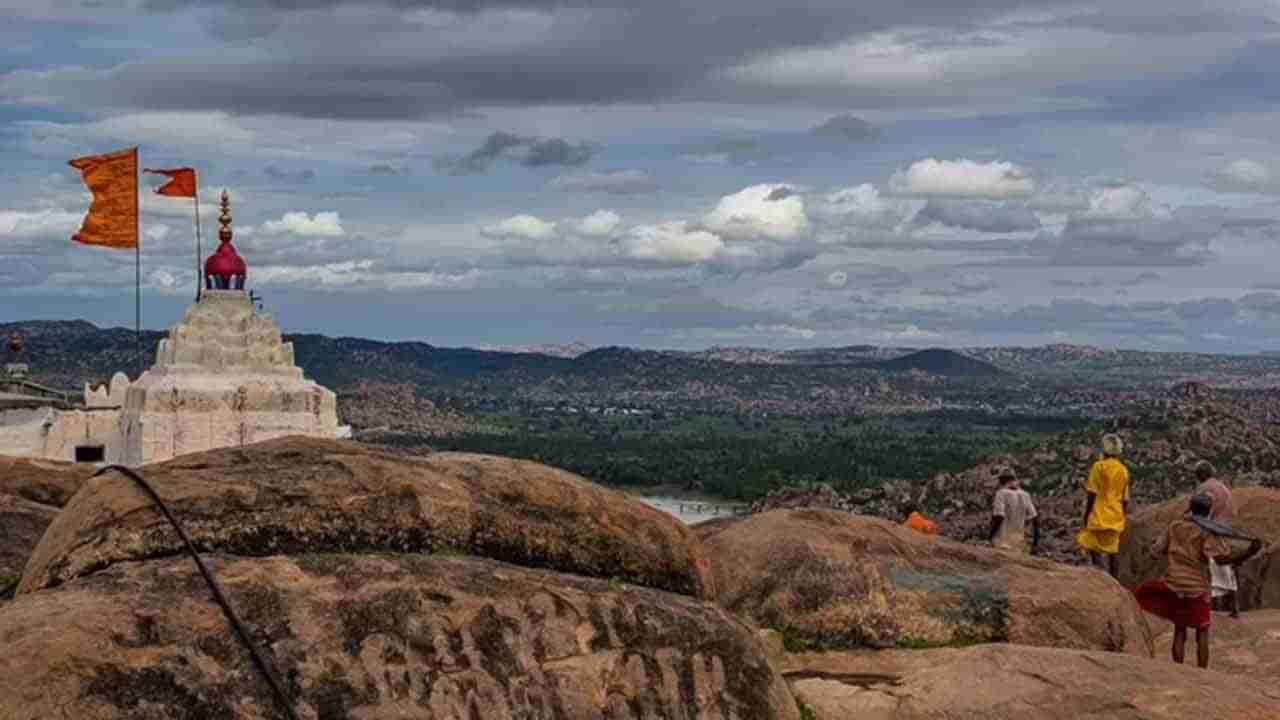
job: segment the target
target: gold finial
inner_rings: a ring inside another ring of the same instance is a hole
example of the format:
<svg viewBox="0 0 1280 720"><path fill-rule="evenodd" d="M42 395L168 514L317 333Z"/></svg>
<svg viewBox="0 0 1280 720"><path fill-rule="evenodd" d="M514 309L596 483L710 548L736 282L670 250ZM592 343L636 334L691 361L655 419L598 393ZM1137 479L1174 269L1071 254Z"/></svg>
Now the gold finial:
<svg viewBox="0 0 1280 720"><path fill-rule="evenodd" d="M224 238L230 240L232 233L231 227L232 219L230 208L230 200L228 192L224 189L221 195L219 223L221 227L219 233L220 239Z"/></svg>

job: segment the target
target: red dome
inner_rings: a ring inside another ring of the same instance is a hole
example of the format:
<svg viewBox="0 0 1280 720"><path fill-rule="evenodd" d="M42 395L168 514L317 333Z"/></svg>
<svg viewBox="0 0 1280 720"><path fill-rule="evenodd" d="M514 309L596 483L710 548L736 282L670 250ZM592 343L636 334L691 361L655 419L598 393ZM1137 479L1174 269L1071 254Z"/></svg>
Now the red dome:
<svg viewBox="0 0 1280 720"><path fill-rule="evenodd" d="M208 258L205 265L205 271L207 275L229 276L246 274L247 268L245 261L239 256L231 242L223 242L215 253Z"/></svg>
<svg viewBox="0 0 1280 720"><path fill-rule="evenodd" d="M233 235L231 227L230 201L227 193L224 189L221 199L221 205L219 238L221 242L216 252L209 257L205 264L205 285L211 289L228 289L243 290L247 272L247 266L244 260L239 256L231 242Z"/></svg>

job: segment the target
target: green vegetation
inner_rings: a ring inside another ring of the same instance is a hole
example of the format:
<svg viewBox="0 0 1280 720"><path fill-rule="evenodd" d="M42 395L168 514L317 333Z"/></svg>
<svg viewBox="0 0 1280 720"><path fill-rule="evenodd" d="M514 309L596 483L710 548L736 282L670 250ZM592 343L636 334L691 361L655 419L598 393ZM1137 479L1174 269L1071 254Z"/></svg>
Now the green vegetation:
<svg viewBox="0 0 1280 720"><path fill-rule="evenodd" d="M797 705L801 720L817 720L816 713L809 706L802 702L797 701Z"/></svg>
<svg viewBox="0 0 1280 720"><path fill-rule="evenodd" d="M774 628L782 635L783 646L787 653L796 653L807 652L820 649L818 644L811 640L803 636L802 632L791 626L787 626L782 628Z"/></svg>
<svg viewBox="0 0 1280 720"><path fill-rule="evenodd" d="M770 417L742 414L673 414L656 420L651 416L575 416L543 415L505 421L521 430L504 434L470 433L428 441L435 449L490 453L534 460L570 470L603 484L638 487L660 485L675 486L733 500L753 500L779 487L825 482L846 493L877 485L885 479L925 480L938 473L964 470L993 452L1005 452L1027 445L1047 433L1073 426L1071 421L1012 417L995 420L986 415L926 414L891 419Z"/></svg>

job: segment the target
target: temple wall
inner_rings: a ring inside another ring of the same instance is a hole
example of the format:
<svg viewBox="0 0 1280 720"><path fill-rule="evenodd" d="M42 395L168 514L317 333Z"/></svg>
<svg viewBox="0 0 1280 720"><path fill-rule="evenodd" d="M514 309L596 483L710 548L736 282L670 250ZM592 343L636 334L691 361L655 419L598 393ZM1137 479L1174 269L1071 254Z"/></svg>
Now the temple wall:
<svg viewBox="0 0 1280 720"><path fill-rule="evenodd" d="M121 426L121 412L117 409L109 409L56 411L45 437L43 455L46 459L76 461L76 447L92 447L101 446L103 450L103 461L109 463L120 463L124 458L125 444Z"/></svg>
<svg viewBox="0 0 1280 720"><path fill-rule="evenodd" d="M5 455L20 457L43 457L45 445L45 423L57 412L50 408L16 409L0 411L0 447Z"/></svg>
<svg viewBox="0 0 1280 720"><path fill-rule="evenodd" d="M186 310L183 318L158 345L156 364L135 381L118 372L107 386L85 386L85 410L60 411L49 408L0 412L0 453L76 461L78 448L102 448L104 462L138 466L196 452L243 445L289 435L337 438L349 436L350 429L338 424L335 393L306 378L295 364L293 351L270 316L256 310L245 291L209 290Z"/></svg>
<svg viewBox="0 0 1280 720"><path fill-rule="evenodd" d="M304 377L301 369L295 366L292 344L283 342L281 333L269 315L257 312L244 291L207 290L199 303L192 304L158 349L156 365L128 387L124 401L126 463L139 465L220 447L237 446L288 435L345 437L350 431L338 425L335 393Z"/></svg>

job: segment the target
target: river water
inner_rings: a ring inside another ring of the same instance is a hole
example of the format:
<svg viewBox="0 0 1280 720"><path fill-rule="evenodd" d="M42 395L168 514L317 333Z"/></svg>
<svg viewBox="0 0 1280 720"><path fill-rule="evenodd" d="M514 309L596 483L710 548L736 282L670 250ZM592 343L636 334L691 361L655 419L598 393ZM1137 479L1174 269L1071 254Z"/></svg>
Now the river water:
<svg viewBox="0 0 1280 720"><path fill-rule="evenodd" d="M742 506L734 503L713 501L707 502L660 496L640 496L640 500L651 506L675 516L686 524L693 524L712 519L731 515Z"/></svg>

